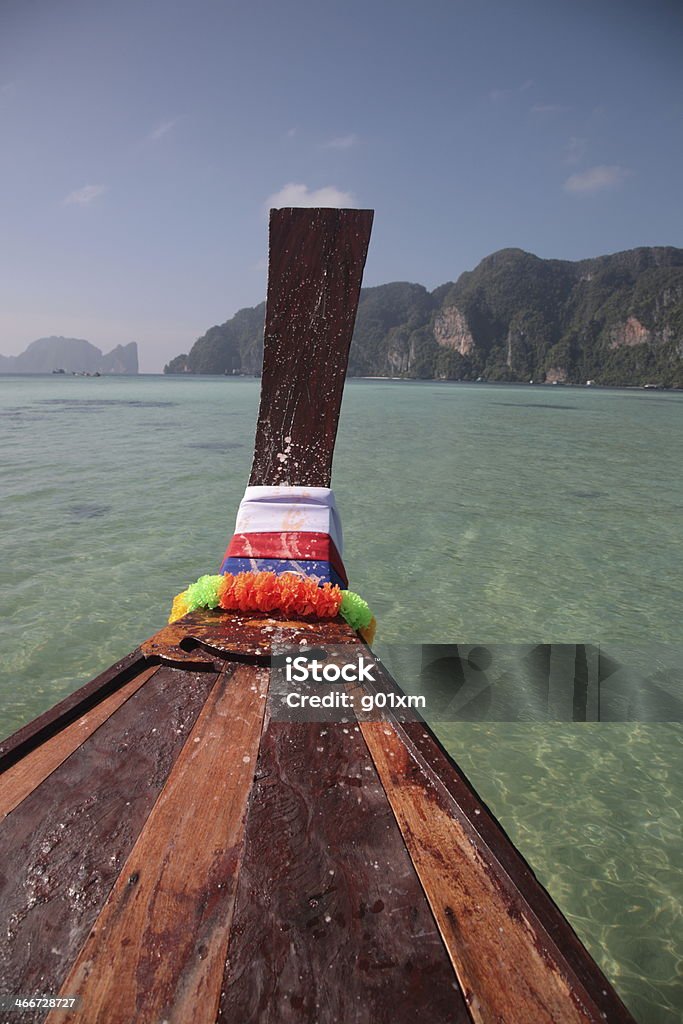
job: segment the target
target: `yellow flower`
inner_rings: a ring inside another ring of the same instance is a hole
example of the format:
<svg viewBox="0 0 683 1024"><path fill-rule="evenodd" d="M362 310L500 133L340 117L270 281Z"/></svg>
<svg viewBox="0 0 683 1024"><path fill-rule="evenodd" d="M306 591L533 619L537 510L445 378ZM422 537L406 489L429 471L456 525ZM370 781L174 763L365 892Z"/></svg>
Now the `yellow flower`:
<svg viewBox="0 0 683 1024"><path fill-rule="evenodd" d="M174 598L171 612L168 621L169 625L188 614L187 591L183 591Z"/></svg>
<svg viewBox="0 0 683 1024"><path fill-rule="evenodd" d="M360 635L370 647L375 639L377 624L375 617L373 616L369 624L365 627L359 630Z"/></svg>

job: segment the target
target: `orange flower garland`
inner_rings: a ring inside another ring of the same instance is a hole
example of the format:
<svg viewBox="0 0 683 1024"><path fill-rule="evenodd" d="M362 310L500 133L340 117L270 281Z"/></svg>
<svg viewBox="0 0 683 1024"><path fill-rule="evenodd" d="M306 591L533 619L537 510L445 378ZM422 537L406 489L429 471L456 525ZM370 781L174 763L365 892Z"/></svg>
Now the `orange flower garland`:
<svg viewBox="0 0 683 1024"><path fill-rule="evenodd" d="M289 614L304 615L314 615L321 618L337 616L342 599L342 590L328 583L320 587L314 580L293 574L278 575L271 572L254 572L235 575L225 574L218 590L219 606L225 610L254 611L268 612L277 609Z"/></svg>
<svg viewBox="0 0 683 1024"><path fill-rule="evenodd" d="M169 619L171 623L200 608L221 608L227 611L257 611L265 613L277 610L292 616L310 616L318 618L332 618L339 615L371 645L374 639L376 622L367 604L360 596L349 591L342 591L338 586L327 583L320 586L315 579L292 573L276 574L272 572L244 572L239 574L205 575L175 597Z"/></svg>

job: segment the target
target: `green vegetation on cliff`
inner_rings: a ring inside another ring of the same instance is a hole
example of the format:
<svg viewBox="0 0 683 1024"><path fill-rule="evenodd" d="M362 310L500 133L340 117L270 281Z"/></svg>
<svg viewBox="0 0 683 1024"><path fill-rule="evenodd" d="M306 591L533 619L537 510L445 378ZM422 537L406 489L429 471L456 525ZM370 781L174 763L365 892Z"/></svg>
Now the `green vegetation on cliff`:
<svg viewBox="0 0 683 1024"><path fill-rule="evenodd" d="M485 258L476 268L430 293L420 284L397 282L362 290L349 361L350 376L396 376L425 379L440 379L586 382L609 385L648 384L683 387L683 250L670 247L637 249L578 262L542 259L518 249L504 249ZM265 303L238 312L229 322L212 328L194 343L188 355L178 356L165 367L165 373L260 373Z"/></svg>

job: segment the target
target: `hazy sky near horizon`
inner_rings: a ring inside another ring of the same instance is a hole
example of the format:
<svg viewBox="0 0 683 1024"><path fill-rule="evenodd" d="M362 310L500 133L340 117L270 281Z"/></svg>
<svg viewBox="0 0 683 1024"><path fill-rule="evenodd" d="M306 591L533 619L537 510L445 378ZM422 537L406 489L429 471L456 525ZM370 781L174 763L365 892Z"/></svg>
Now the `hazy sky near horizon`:
<svg viewBox="0 0 683 1024"><path fill-rule="evenodd" d="M118 343L139 342L141 371L156 372L212 325L265 298L268 205L354 205L376 209L365 285L410 279L432 288L471 268L493 250L515 245L544 257L578 259L642 245L683 245L683 3L666 0L334 0L1 0L0 22L0 354L16 355L37 337L54 334L86 338L106 351Z"/></svg>

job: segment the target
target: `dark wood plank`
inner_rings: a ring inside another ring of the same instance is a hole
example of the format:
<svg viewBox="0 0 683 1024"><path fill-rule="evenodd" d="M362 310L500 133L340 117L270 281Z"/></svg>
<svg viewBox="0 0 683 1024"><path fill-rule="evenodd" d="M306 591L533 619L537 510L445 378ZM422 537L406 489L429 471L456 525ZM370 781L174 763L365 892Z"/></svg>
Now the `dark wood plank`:
<svg viewBox="0 0 683 1024"><path fill-rule="evenodd" d="M83 1018L113 1024L156 1024L161 1020L183 1024L212 1024L216 1020L242 847L247 804L257 760L268 682L268 671L250 666L229 667L214 687L118 879L61 991L82 998L81 1010L72 1014L54 1012L47 1021L78 1022Z"/></svg>
<svg viewBox="0 0 683 1024"><path fill-rule="evenodd" d="M161 668L0 824L0 905L5 936L0 948L0 993L57 991L104 903L217 677L213 675Z"/></svg>
<svg viewBox="0 0 683 1024"><path fill-rule="evenodd" d="M247 824L247 835L219 1014L219 1021L261 1024L352 1022L356 1024L426 1020L433 1024L470 1021L449 960L359 730L353 725L270 722L263 736Z"/></svg>
<svg viewBox="0 0 683 1024"><path fill-rule="evenodd" d="M137 649L113 665L40 716L33 720L0 743L0 772L4 771L32 749L44 742L60 730L84 714L111 693L129 680L144 667L144 657Z"/></svg>
<svg viewBox="0 0 683 1024"><path fill-rule="evenodd" d="M91 735L159 669L157 665L143 671L88 712L29 753L2 774L0 789L0 821L36 788Z"/></svg>
<svg viewBox="0 0 683 1024"><path fill-rule="evenodd" d="M374 212L368 210L290 209L271 210L269 268L261 400L250 484L329 486L334 448L349 351Z"/></svg>

